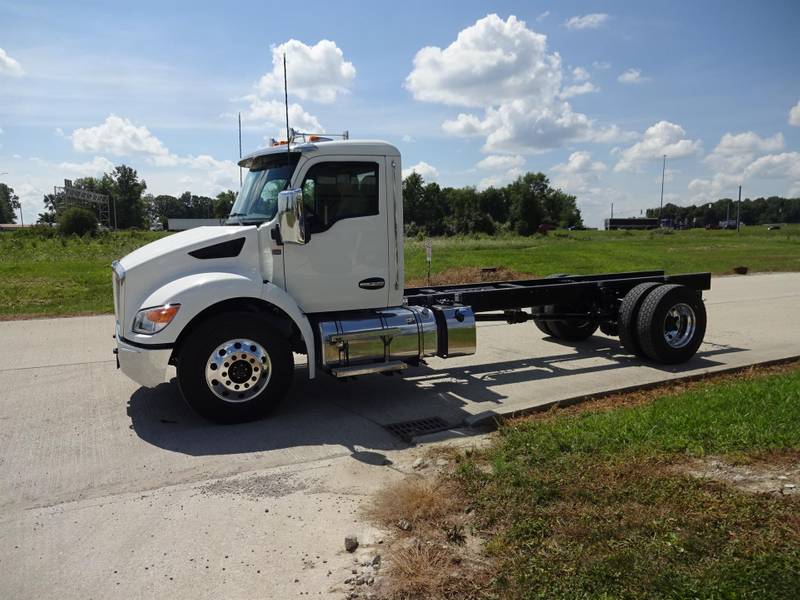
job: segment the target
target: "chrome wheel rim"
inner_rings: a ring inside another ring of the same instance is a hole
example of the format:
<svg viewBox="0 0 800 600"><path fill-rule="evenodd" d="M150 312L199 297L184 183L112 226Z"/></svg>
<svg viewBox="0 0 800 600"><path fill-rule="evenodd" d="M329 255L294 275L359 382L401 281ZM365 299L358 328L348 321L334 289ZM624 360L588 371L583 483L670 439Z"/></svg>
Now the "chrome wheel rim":
<svg viewBox="0 0 800 600"><path fill-rule="evenodd" d="M690 305L683 303L679 303L670 308L665 317L664 324L664 338L668 346L676 349L685 347L691 342L694 337L697 322L695 313L693 309Z"/></svg>
<svg viewBox="0 0 800 600"><path fill-rule="evenodd" d="M272 370L270 357L264 348L256 342L248 339L233 339L220 344L211 354L207 360L205 371L207 385L214 395L226 402L239 403L250 400L259 394L269 382Z"/></svg>

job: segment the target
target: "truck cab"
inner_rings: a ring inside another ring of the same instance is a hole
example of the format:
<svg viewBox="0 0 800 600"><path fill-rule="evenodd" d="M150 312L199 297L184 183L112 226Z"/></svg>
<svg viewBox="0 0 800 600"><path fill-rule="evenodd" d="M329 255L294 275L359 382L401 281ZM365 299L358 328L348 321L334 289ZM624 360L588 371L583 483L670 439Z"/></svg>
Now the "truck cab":
<svg viewBox="0 0 800 600"><path fill-rule="evenodd" d="M705 314L700 291L711 286L709 274L669 276L659 271L591 276L563 276L547 279L404 289L402 173L400 151L384 141L306 138L299 143L278 143L243 158L239 164L247 173L225 226L202 227L170 235L138 249L112 264L118 365L126 375L143 386L153 387L167 381L170 365L175 367L180 394L199 414L218 422L240 422L261 418L286 396L295 372L294 355L307 355L307 376L314 379L320 371L336 378L400 371L433 356L445 358L475 353L477 320L502 320L508 323L534 322L546 335L575 342L588 338L599 328L620 338L628 351L662 362L683 362L695 353L705 332Z"/></svg>

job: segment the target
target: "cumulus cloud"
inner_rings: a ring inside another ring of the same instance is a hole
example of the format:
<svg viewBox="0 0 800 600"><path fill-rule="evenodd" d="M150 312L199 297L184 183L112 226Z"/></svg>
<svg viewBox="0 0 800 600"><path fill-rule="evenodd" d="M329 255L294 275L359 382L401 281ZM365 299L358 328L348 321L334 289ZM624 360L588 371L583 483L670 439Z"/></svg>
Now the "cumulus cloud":
<svg viewBox="0 0 800 600"><path fill-rule="evenodd" d="M283 93L284 78L283 73L283 55L287 56L287 76L289 93L301 99L325 103L334 102L339 94L347 93L349 85L356 76L356 70L353 64L345 60L343 52L333 41L323 39L311 47L295 39L291 39L282 44L271 46L273 70L262 76L257 85L259 94L265 97Z"/></svg>
<svg viewBox="0 0 800 600"><path fill-rule="evenodd" d="M585 15L570 17L565 23L566 29L575 30L596 29L600 27L608 21L609 15L605 13L594 13Z"/></svg>
<svg viewBox="0 0 800 600"><path fill-rule="evenodd" d="M692 179L689 184L689 190L695 193L695 201L713 200L742 184L749 178L786 179L800 182L800 161L796 160L799 155L793 152L777 154L773 153L783 149L785 143L782 133L777 133L769 137L762 137L751 131L737 133L725 133L711 153L704 160L714 171L709 177Z"/></svg>
<svg viewBox="0 0 800 600"><path fill-rule="evenodd" d="M272 70L262 76L254 86L254 92L240 98L249 103L249 108L241 113L245 121L262 123L275 129L278 137L285 138L285 114L283 95L283 55L287 56L287 75L289 96L305 101L328 103L349 92L349 86L356 76L356 70L353 64L345 59L342 50L331 40L322 40L311 46L294 39L271 47L272 59ZM324 130L317 117L306 111L299 103L291 102L289 108L289 123L291 128L308 132L320 132Z"/></svg>
<svg viewBox="0 0 800 600"><path fill-rule="evenodd" d="M622 83L632 84L641 83L649 80L649 78L642 76L641 70L637 68L629 68L618 76L618 81Z"/></svg>
<svg viewBox="0 0 800 600"><path fill-rule="evenodd" d="M527 28L525 23L512 15L506 21L492 13L460 32L455 41L445 48L424 47L415 55L413 69L406 79L405 85L416 100L483 109L482 115L471 112L460 112L456 118L445 121L442 126L446 134L458 136L485 136L484 151L498 153L538 153L575 141L611 140L618 131L598 129L590 118L583 114L574 112L565 97L594 91L594 86L578 86L563 91L561 60L558 53L547 53L546 37Z"/></svg>
<svg viewBox="0 0 800 600"><path fill-rule="evenodd" d="M272 99L263 99L255 95L250 95L245 98L250 102L250 109L242 113L244 121L257 121L263 123L279 132L277 137L285 138L285 106L283 101ZM322 132L323 128L318 119L303 109L301 105L296 103L289 103L289 118L290 126L301 131Z"/></svg>
<svg viewBox="0 0 800 600"><path fill-rule="evenodd" d="M779 179L783 178L800 181L800 152L794 152L775 154L771 154L760 157L747 167L746 174L749 177L757 177Z"/></svg>
<svg viewBox="0 0 800 600"><path fill-rule="evenodd" d="M92 160L81 163L63 162L58 165L59 169L69 175L74 177L93 176L99 176L114 169L115 165L105 157L95 156Z"/></svg>
<svg viewBox="0 0 800 600"><path fill-rule="evenodd" d="M524 96L536 103L546 101L557 95L561 84L561 64L559 55L546 53L546 36L528 29L524 22L511 15L505 22L495 14L491 14L460 32L454 42L446 48L425 47L418 51L413 61L414 67L406 79L405 85L417 100L472 107L481 107Z"/></svg>
<svg viewBox="0 0 800 600"><path fill-rule="evenodd" d="M572 69L572 76L574 81L578 82L587 81L590 77L590 73L584 68L579 66Z"/></svg>
<svg viewBox="0 0 800 600"><path fill-rule="evenodd" d="M798 103L790 109L788 122L791 125L800 127L800 100Z"/></svg>
<svg viewBox="0 0 800 600"><path fill-rule="evenodd" d="M541 22L545 20L550 14L550 10L546 10L538 15L536 18L537 22Z"/></svg>
<svg viewBox="0 0 800 600"><path fill-rule="evenodd" d="M606 70L610 68L611 67L611 63L607 61L595 61L591 64L595 69L602 70Z"/></svg>
<svg viewBox="0 0 800 600"><path fill-rule="evenodd" d="M415 172L427 181L431 181L437 179L439 175L438 169L431 165L421 160L420 162L412 166L402 170L402 177L404 178Z"/></svg>
<svg viewBox="0 0 800 600"><path fill-rule="evenodd" d="M564 88L560 93L560 97L565 99L576 96L591 93L597 92L600 90L591 81L587 81L580 84L571 85Z"/></svg>
<svg viewBox="0 0 800 600"><path fill-rule="evenodd" d="M727 173L741 172L760 154L778 151L784 148L784 138L780 132L770 137L764 138L751 131L736 134L728 133L724 134L717 146L706 158L706 162L716 170Z"/></svg>
<svg viewBox="0 0 800 600"><path fill-rule="evenodd" d="M514 168L520 168L525 162L525 158L519 155L491 155L484 158L476 164L477 168L487 170L508 170Z"/></svg>
<svg viewBox="0 0 800 600"><path fill-rule="evenodd" d="M150 164L160 167L184 167L204 172L212 184L232 186L238 181L237 165L230 160L218 160L207 154L183 156L171 153L165 145L144 126L136 125L128 119L112 114L102 123L93 127L75 129L70 136L74 150L81 152L107 153L115 156L136 157L144 157ZM100 173L112 170L115 165L105 158L97 156L92 160L84 163L61 163L60 168L77 174L84 173Z"/></svg>
<svg viewBox="0 0 800 600"><path fill-rule="evenodd" d="M6 75L14 77L20 77L26 73L18 61L9 55L7 53L3 48L0 48L0 75Z"/></svg>
<svg viewBox="0 0 800 600"><path fill-rule="evenodd" d="M585 193L598 184L600 174L606 171L606 165L600 161L593 161L590 153L586 151L578 151L571 153L566 162L555 165L551 170L555 173L554 184L570 193Z"/></svg>
<svg viewBox="0 0 800 600"><path fill-rule="evenodd" d="M137 126L127 119L111 114L99 125L92 127L75 129L71 136L74 149L80 152L107 152L117 156L136 155L144 155L157 159L165 159L169 157L169 151L146 127Z"/></svg>
<svg viewBox="0 0 800 600"><path fill-rule="evenodd" d="M663 120L648 128L644 133L641 140L620 153L620 158L613 171L635 171L640 169L642 164L648 161L661 158L665 154L671 159L687 157L698 154L702 151L702 145L700 140L693 140L686 138L686 131L679 125Z"/></svg>

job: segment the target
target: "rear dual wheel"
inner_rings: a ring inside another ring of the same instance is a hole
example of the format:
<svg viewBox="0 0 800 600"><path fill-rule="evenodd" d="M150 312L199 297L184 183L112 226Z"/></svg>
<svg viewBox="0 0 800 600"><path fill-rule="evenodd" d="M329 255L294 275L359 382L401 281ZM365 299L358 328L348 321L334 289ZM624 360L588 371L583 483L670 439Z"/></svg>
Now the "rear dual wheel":
<svg viewBox="0 0 800 600"><path fill-rule="evenodd" d="M628 351L664 364L677 364L689 360L697 351L704 338L707 321L705 307L700 294L695 290L686 286L671 284L645 283L636 286L630 290L621 303L618 322L620 339L623 345Z"/></svg>

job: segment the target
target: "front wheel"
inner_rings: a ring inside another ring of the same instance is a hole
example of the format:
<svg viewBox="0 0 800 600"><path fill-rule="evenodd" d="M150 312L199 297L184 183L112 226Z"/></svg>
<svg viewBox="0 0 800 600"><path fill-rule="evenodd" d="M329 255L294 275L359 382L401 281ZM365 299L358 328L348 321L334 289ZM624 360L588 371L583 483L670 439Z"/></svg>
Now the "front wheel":
<svg viewBox="0 0 800 600"><path fill-rule="evenodd" d="M284 398L290 386L294 369L292 353L288 341L265 320L249 313L216 316L203 323L188 336L182 345L177 364L177 378L182 396L193 409L205 418L220 423L238 423L261 419Z"/></svg>

